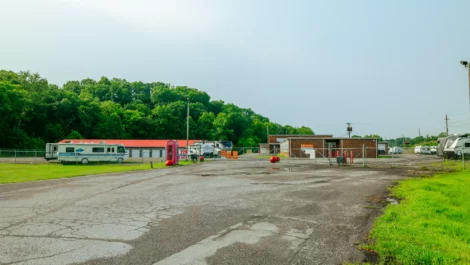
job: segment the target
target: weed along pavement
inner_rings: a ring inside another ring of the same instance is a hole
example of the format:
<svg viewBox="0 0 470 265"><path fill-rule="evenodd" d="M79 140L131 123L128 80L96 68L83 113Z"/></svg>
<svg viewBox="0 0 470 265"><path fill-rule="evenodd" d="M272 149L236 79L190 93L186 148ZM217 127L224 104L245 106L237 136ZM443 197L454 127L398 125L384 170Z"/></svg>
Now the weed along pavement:
<svg viewBox="0 0 470 265"><path fill-rule="evenodd" d="M0 185L0 264L156 264L338 264L342 262L362 262L365 254L358 250L358 245L367 234L374 220L380 213L387 194L387 188L403 177L396 169L326 166L307 161L284 160L273 165L266 160L240 161L220 161L159 170L112 174L35 182Z"/></svg>

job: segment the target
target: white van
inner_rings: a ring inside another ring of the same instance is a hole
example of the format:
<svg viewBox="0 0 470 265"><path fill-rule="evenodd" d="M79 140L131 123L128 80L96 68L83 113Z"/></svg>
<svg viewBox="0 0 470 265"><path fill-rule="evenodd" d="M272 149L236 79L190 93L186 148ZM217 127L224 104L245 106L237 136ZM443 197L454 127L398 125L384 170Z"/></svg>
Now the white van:
<svg viewBox="0 0 470 265"><path fill-rule="evenodd" d="M125 147L121 144L108 144L102 143L98 144L90 143L59 143L58 146L58 155L57 160L63 163L68 162L75 162L84 164L88 164L90 162L116 162L121 163L125 161L128 157L127 156Z"/></svg>

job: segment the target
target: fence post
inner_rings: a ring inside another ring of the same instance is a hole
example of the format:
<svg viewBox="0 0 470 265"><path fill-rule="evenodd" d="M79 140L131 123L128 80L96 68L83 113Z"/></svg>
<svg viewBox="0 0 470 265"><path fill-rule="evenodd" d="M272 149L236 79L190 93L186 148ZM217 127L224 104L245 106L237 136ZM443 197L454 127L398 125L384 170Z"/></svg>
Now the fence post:
<svg viewBox="0 0 470 265"><path fill-rule="evenodd" d="M15 161L14 159L16 165L16 161L17 153L15 148L14 153L15 151Z"/></svg>
<svg viewBox="0 0 470 265"><path fill-rule="evenodd" d="M34 159L34 163L36 163L37 150L34 150L35 155Z"/></svg>
<svg viewBox="0 0 470 265"><path fill-rule="evenodd" d="M331 160L331 146L328 146L328 157L329 165L331 166L332 165Z"/></svg>
<svg viewBox="0 0 470 265"><path fill-rule="evenodd" d="M464 148L465 148L463 145L462 150L462 167L464 171L465 169L465 155Z"/></svg>
<svg viewBox="0 0 470 265"><path fill-rule="evenodd" d="M365 165L365 145L363 144L362 152L363 160L362 158L363 162L363 168Z"/></svg>

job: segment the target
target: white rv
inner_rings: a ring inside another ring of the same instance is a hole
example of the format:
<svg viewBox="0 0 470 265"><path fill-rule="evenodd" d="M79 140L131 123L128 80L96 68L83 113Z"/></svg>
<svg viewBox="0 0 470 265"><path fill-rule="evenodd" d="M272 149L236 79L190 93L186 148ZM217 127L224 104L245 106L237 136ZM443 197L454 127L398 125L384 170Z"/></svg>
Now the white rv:
<svg viewBox="0 0 470 265"><path fill-rule="evenodd" d="M121 163L127 159L126 150L124 146L120 144L92 143L59 143L58 146L58 152L57 160L63 163L70 162L75 162L84 164L88 164L90 162L116 162Z"/></svg>
<svg viewBox="0 0 470 265"><path fill-rule="evenodd" d="M58 144L56 143L47 143L46 146L45 155L44 157L47 161L52 160L56 160L58 157Z"/></svg>
<svg viewBox="0 0 470 265"><path fill-rule="evenodd" d="M221 151L231 151L232 149L232 145L233 145L231 141L206 141L202 142L199 142L194 144L190 146L191 150L190 151L191 153L195 153L197 155L202 155L206 157L212 157L219 156L221 155Z"/></svg>
<svg viewBox="0 0 470 265"><path fill-rule="evenodd" d="M452 158L456 158L460 157L464 154L466 156L470 154L470 138L465 136L466 137L460 137L458 138L454 141L448 141L444 150L444 153L445 157Z"/></svg>
<svg viewBox="0 0 470 265"><path fill-rule="evenodd" d="M400 147L391 147L389 150L389 154L401 154L403 153L403 149Z"/></svg>
<svg viewBox="0 0 470 265"><path fill-rule="evenodd" d="M421 152L422 147L420 146L416 146L414 150L415 155L416 154L420 154Z"/></svg>
<svg viewBox="0 0 470 265"><path fill-rule="evenodd" d="M431 154L431 147L427 146L422 146L421 149L420 154L426 154L424 155L428 154Z"/></svg>

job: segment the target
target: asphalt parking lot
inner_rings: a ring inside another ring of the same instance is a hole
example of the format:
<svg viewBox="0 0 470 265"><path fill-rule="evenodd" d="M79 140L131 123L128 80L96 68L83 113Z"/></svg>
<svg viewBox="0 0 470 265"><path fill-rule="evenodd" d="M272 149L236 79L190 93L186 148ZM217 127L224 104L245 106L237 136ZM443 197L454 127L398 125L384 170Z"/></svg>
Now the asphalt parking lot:
<svg viewBox="0 0 470 265"><path fill-rule="evenodd" d="M0 264L157 264L336 264L347 261L364 261L364 254L356 248L366 235L374 219L380 212L381 204L387 193L387 187L404 177L395 170L379 168L340 167L317 164L311 161L292 161L284 160L277 164L271 164L265 160L252 161L222 161L151 171L114 174L18 184L0 185ZM410 159L402 156L402 163L413 165Z"/></svg>

